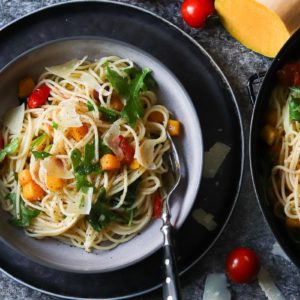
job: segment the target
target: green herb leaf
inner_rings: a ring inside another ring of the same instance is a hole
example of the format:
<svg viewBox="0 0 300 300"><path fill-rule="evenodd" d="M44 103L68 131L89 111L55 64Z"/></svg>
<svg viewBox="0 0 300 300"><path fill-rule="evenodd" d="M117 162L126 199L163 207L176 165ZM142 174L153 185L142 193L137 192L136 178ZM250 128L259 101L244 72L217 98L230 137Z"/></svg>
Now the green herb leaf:
<svg viewBox="0 0 300 300"><path fill-rule="evenodd" d="M94 186L87 180L86 176L92 173L97 174L101 173L100 164L97 162L93 163L93 162L95 155L95 147L94 142L86 145L85 148L84 158L82 160L82 155L79 149L74 149L71 153L71 159L74 171L75 171L76 186L78 191L81 190L85 193L86 193L88 188Z"/></svg>
<svg viewBox="0 0 300 300"><path fill-rule="evenodd" d="M300 98L296 98L292 97L291 98L289 101L289 114L290 120L299 121L300 121Z"/></svg>
<svg viewBox="0 0 300 300"><path fill-rule="evenodd" d="M18 173L16 172L14 172L14 178L17 183L18 181Z"/></svg>
<svg viewBox="0 0 300 300"><path fill-rule="evenodd" d="M105 120L109 122L114 122L121 117L121 113L117 111L103 107L99 106L101 107L98 107L99 111L103 114Z"/></svg>
<svg viewBox="0 0 300 300"><path fill-rule="evenodd" d="M95 154L95 148L94 141L90 144L86 144L85 149L83 164L92 164L90 163L94 160Z"/></svg>
<svg viewBox="0 0 300 300"><path fill-rule="evenodd" d="M124 204L121 206L127 209L131 207L132 207L136 200L137 193L139 184L140 183L140 179L138 179L132 183L128 186L127 192L124 200ZM114 198L118 198L121 196L122 192L120 192L114 196L116 197Z"/></svg>
<svg viewBox="0 0 300 300"><path fill-rule="evenodd" d="M18 138L14 138L13 140L2 149L0 151L0 162L1 162L5 159L6 155L10 155L14 154L17 150L19 145L19 141Z"/></svg>
<svg viewBox="0 0 300 300"><path fill-rule="evenodd" d="M85 201L85 197L83 194L80 200L79 208L83 208L85 205L86 199Z"/></svg>
<svg viewBox="0 0 300 300"><path fill-rule="evenodd" d="M101 172L100 165L99 163L95 163L93 164L80 164L76 169L76 173L80 175L87 175L92 173L99 174Z"/></svg>
<svg viewBox="0 0 300 300"><path fill-rule="evenodd" d="M97 199L96 203L93 204L88 218L89 223L91 224L94 229L94 230L99 231L106 227L114 218L113 216L113 212L108 209L105 205L106 197L106 191L104 187L102 187L100 191L100 193Z"/></svg>
<svg viewBox="0 0 300 300"><path fill-rule="evenodd" d="M33 157L34 155L35 160L47 158L47 157L51 156L51 154L47 152L43 151L32 151Z"/></svg>
<svg viewBox="0 0 300 300"><path fill-rule="evenodd" d="M52 123L52 127L55 129L58 129L58 122L57 124L54 120Z"/></svg>
<svg viewBox="0 0 300 300"><path fill-rule="evenodd" d="M126 100L126 105L123 111L122 112L122 116L126 118L130 126L134 127L137 120L139 118L143 116L144 110L142 104L140 100L140 93L144 86L144 80L147 74L151 72L150 69L146 68L141 72L138 73L134 79L131 84L130 91L130 98Z"/></svg>
<svg viewBox="0 0 300 300"><path fill-rule="evenodd" d="M144 110L142 104L140 100L140 95L141 91L148 89L153 87L155 83L154 79L150 75L151 70L147 68L141 71L134 68L126 70L130 75L131 80L127 78L121 76L116 72L107 67L107 77L111 84L118 94L126 99L126 104L121 114L126 119L130 126L134 127L136 122L138 118L142 117Z"/></svg>
<svg viewBox="0 0 300 300"><path fill-rule="evenodd" d="M144 90L152 90L157 87L157 83L151 74L152 73L148 73L145 78L144 81ZM129 75L131 79L133 79L138 75L140 71L137 68L133 67L131 68L125 69L124 71Z"/></svg>
<svg viewBox="0 0 300 300"><path fill-rule="evenodd" d="M113 71L108 65L107 68L107 78L111 84L112 86L119 95L125 98L128 98L129 96L130 90L129 85L128 78L120 76L117 72Z"/></svg>
<svg viewBox="0 0 300 300"><path fill-rule="evenodd" d="M81 175L77 173L75 175L76 183L76 187L78 191L81 190L85 193L87 193L87 189L90 187L93 187L92 183L90 183L87 179L85 175Z"/></svg>
<svg viewBox="0 0 300 300"><path fill-rule="evenodd" d="M47 136L47 135L44 131L42 134L35 139L33 141L31 144L31 149L32 149L37 146L38 146L44 142Z"/></svg>
<svg viewBox="0 0 300 300"><path fill-rule="evenodd" d="M94 111L94 107L91 101L87 101L87 105L88 111Z"/></svg>
<svg viewBox="0 0 300 300"><path fill-rule="evenodd" d="M75 171L77 167L78 167L81 162L81 155L82 157L80 150L78 149L74 149L71 153L71 159L74 171Z"/></svg>
<svg viewBox="0 0 300 300"><path fill-rule="evenodd" d="M289 88L292 96L295 98L300 98L300 88L298 87L294 87L296 86L292 87Z"/></svg>
<svg viewBox="0 0 300 300"><path fill-rule="evenodd" d="M44 150L46 151L44 152L49 152L51 149L53 145L54 144L49 144Z"/></svg>
<svg viewBox="0 0 300 300"><path fill-rule="evenodd" d="M106 154L112 154L113 152L108 146L104 144L103 140L100 137L99 142L99 153L100 157L101 157Z"/></svg>
<svg viewBox="0 0 300 300"><path fill-rule="evenodd" d="M32 219L38 216L40 212L39 210L33 209L30 208L25 206L25 203L21 197L20 198L20 215L18 219L15 215L9 222L15 226L22 227L28 227L31 223ZM15 209L16 205L16 193L9 193L5 198L10 200L11 202L14 206Z"/></svg>

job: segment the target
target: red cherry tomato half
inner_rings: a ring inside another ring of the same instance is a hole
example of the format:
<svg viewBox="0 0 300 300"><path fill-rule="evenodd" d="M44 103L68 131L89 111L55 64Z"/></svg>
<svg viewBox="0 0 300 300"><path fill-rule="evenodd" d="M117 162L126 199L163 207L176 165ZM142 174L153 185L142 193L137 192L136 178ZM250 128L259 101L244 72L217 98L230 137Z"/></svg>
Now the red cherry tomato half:
<svg viewBox="0 0 300 300"><path fill-rule="evenodd" d="M160 218L162 213L162 198L159 192L158 191L154 193L153 198L154 205L153 210L153 217L156 218Z"/></svg>
<svg viewBox="0 0 300 300"><path fill-rule="evenodd" d="M120 135L119 136L119 146L122 151L124 156L123 161L126 164L130 164L133 160L135 152L135 150L128 142L124 136Z"/></svg>
<svg viewBox="0 0 300 300"><path fill-rule="evenodd" d="M260 269L260 262L259 258L255 252L252 249L240 247L235 249L228 255L226 263L226 271L228 276L233 282L238 283L248 283L255 279Z"/></svg>
<svg viewBox="0 0 300 300"><path fill-rule="evenodd" d="M299 62L295 62L293 63L288 63L283 66L279 71L278 69L277 76L279 81L281 85L288 87L291 86L300 86L300 64Z"/></svg>
<svg viewBox="0 0 300 300"><path fill-rule="evenodd" d="M188 25L195 28L200 28L204 27L206 19L211 15L215 14L215 10L213 1L211 0L185 0L182 5L181 8L181 13L183 18Z"/></svg>
<svg viewBox="0 0 300 300"><path fill-rule="evenodd" d="M29 95L28 103L27 103L29 108L38 108L45 104L48 98L51 91L49 87L45 84L43 84L32 92L30 96Z"/></svg>

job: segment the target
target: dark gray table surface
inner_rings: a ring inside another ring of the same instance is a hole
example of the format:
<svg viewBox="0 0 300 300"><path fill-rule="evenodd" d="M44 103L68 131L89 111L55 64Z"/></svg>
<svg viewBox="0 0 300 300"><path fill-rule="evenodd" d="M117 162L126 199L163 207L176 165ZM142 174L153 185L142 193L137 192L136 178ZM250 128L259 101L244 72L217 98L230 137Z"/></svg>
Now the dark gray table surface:
<svg viewBox="0 0 300 300"><path fill-rule="evenodd" d="M259 253L263 265L272 275L274 281L286 299L300 299L300 277L298 269L290 262L279 256L274 256L271 252L275 240L258 207L252 185L248 159L248 137L252 107L248 98L245 86L249 76L257 71L266 70L272 61L247 49L236 41L226 32L217 19L212 20L204 31L192 29L185 25L180 14L181 1L171 0L150 0L146 1L130 0L124 0L124 2L136 5L147 9L165 18L180 27L201 44L221 68L228 79L236 95L244 125L246 151L245 170L243 183L239 199L232 216L225 230L208 254L181 279L184 299L201 299L207 274L215 272L224 272L224 262L227 254L234 247L242 245L251 247ZM0 28L12 21L39 8L64 1L58 0L0 0ZM0 273L0 299L35 299L52 300L57 298L40 293L18 283L4 274ZM266 299L257 282L241 285L231 284L230 289L233 299ZM161 299L160 291L142 297L139 299Z"/></svg>

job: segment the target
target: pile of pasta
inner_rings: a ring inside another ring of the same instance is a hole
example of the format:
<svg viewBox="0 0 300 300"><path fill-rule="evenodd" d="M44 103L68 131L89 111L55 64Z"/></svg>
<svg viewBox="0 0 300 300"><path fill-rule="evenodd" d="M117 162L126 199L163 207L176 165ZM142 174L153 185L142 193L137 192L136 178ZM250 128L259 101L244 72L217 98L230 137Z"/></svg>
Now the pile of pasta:
<svg viewBox="0 0 300 300"><path fill-rule="evenodd" d="M12 215L10 222L15 225L24 228L27 235L38 239L52 237L89 251L96 249L110 249L131 239L146 226L153 217L160 217L164 192L162 184L162 177L168 170L164 162L164 155L170 148L168 133L177 137L180 133L180 122L170 118L170 113L165 106L157 104L157 99L154 92L157 84L148 68L142 70L136 67L131 60L112 56L91 62L85 57L81 60L72 60L61 65L50 67L40 76L37 84L29 77L24 78L20 83L18 95L23 104L8 111L3 118L3 124L0 157L2 167L0 173L0 192L3 199L2 207Z"/></svg>

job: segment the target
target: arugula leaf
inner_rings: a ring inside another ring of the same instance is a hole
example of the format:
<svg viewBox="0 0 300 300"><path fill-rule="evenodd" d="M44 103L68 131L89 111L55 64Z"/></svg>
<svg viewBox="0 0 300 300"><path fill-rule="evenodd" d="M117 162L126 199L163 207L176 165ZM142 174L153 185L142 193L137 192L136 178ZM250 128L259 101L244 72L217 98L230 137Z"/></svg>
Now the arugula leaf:
<svg viewBox="0 0 300 300"><path fill-rule="evenodd" d="M93 163L92 161L94 160L95 154L95 146L93 141L91 144L87 144L85 147L84 157L82 160L82 155L79 149L74 149L71 153L71 159L73 167L75 174L76 183L76 187L78 191L81 190L85 193L87 192L87 188L89 187L93 187L93 185L87 180L86 175L93 173L98 174L101 172L100 165L98 162Z"/></svg>
<svg viewBox="0 0 300 300"><path fill-rule="evenodd" d="M44 150L46 151L44 152L49 152L51 149L53 145L54 144L49 144Z"/></svg>
<svg viewBox="0 0 300 300"><path fill-rule="evenodd" d="M295 86L293 87L291 87L289 88L292 96L296 98L300 98L300 88Z"/></svg>
<svg viewBox="0 0 300 300"><path fill-rule="evenodd" d="M87 175L93 173L99 174L101 172L100 165L99 163L95 163L93 164L80 164L76 169L76 173L80 175Z"/></svg>
<svg viewBox="0 0 300 300"><path fill-rule="evenodd" d="M144 86L143 91L144 89L148 90L152 90L157 87L157 83L151 74L152 73L148 73L145 78L144 81ZM139 74L140 71L136 68L134 67L130 68L123 70L129 75L131 79L134 79L137 74Z"/></svg>
<svg viewBox="0 0 300 300"><path fill-rule="evenodd" d="M0 151L0 162L2 162L5 158L7 155L11 155L15 153L17 150L19 145L19 141L18 138L14 138L13 140L2 149Z"/></svg>
<svg viewBox="0 0 300 300"><path fill-rule="evenodd" d="M78 149L74 149L71 153L71 159L74 171L76 171L76 169L79 165L81 162L81 155L82 157L80 150Z"/></svg>
<svg viewBox="0 0 300 300"><path fill-rule="evenodd" d="M101 107L98 107L99 111L103 114L105 120L110 122L114 122L121 117L121 113L117 111L103 107L99 106Z"/></svg>
<svg viewBox="0 0 300 300"><path fill-rule="evenodd" d="M107 78L113 87L119 95L125 98L128 98L130 93L128 78L120 76L117 72L113 70L108 66L107 67Z"/></svg>
<svg viewBox="0 0 300 300"><path fill-rule="evenodd" d="M299 121L300 121L300 98L294 98L293 95L289 101L289 114L290 120Z"/></svg>
<svg viewBox="0 0 300 300"><path fill-rule="evenodd" d="M76 185L77 191L81 190L85 193L87 193L87 189L90 187L93 187L92 183L90 183L87 179L85 175L81 175L77 173L75 173Z"/></svg>
<svg viewBox="0 0 300 300"><path fill-rule="evenodd" d="M34 155L35 160L47 158L48 157L52 155L48 152L42 151L32 151L33 157Z"/></svg>
<svg viewBox="0 0 300 300"><path fill-rule="evenodd" d="M94 111L94 107L91 102L92 101L87 101L87 105L88 111Z"/></svg>
<svg viewBox="0 0 300 300"><path fill-rule="evenodd" d="M14 172L14 179L17 183L18 181L18 173L16 172Z"/></svg>
<svg viewBox="0 0 300 300"><path fill-rule="evenodd" d="M33 209L30 208L25 206L25 203L21 197L20 198L20 215L19 220L15 215L9 222L15 226L22 227L28 227L31 223L32 219L38 216L40 212L39 210ZM14 206L15 209L16 205L16 193L8 193L5 198L10 200L10 201Z"/></svg>
<svg viewBox="0 0 300 300"><path fill-rule="evenodd" d="M140 179L138 179L132 183L128 186L127 192L125 197L123 207L126 209L130 208L134 203L136 199L138 187L140 182ZM120 192L114 196L116 197L114 198L118 198L121 196L122 192Z"/></svg>
<svg viewBox="0 0 300 300"><path fill-rule="evenodd" d="M105 145L102 139L103 138L99 138L99 154L101 158L104 154L111 154L114 152L106 145Z"/></svg>
<svg viewBox="0 0 300 300"><path fill-rule="evenodd" d="M119 222L123 220L117 215L117 213L109 209L106 205L106 191L104 187L102 187L96 203L93 204L88 218L88 221L96 231L100 231L108 225L113 221L117 221Z"/></svg>
<svg viewBox="0 0 300 300"><path fill-rule="evenodd" d="M38 146L42 143L43 143L47 136L47 135L44 131L42 134L35 139L33 141L31 144L31 149L32 149L37 146Z"/></svg>
<svg viewBox="0 0 300 300"><path fill-rule="evenodd" d="M136 122L138 118L142 117L144 110L142 104L140 100L140 94L142 90L148 89L153 87L155 83L154 79L150 75L151 70L148 68L146 68L141 71L134 68L126 70L130 74L131 80L127 78L120 76L116 71L111 70L108 65L107 70L107 77L111 84L118 94L126 99L126 104L121 114L125 118L126 118L130 126L134 127Z"/></svg>
<svg viewBox="0 0 300 300"><path fill-rule="evenodd" d="M94 141L90 144L86 144L85 149L83 164L90 164L94 158L95 156L95 148Z"/></svg>
<svg viewBox="0 0 300 300"><path fill-rule="evenodd" d="M147 68L143 70L144 71L138 73L132 82L130 88L130 97L131 98L127 99L126 105L123 111L122 112L122 116L126 118L130 126L134 127L135 124L138 118L142 117L144 112L144 109L140 100L140 93L144 86L144 80L147 74L151 72L150 69Z"/></svg>
<svg viewBox="0 0 300 300"><path fill-rule="evenodd" d="M52 123L52 127L55 129L58 129L58 122L57 124L54 120Z"/></svg>
<svg viewBox="0 0 300 300"><path fill-rule="evenodd" d="M85 205L86 199L85 201L85 197L83 194L80 200L79 208L83 208Z"/></svg>

